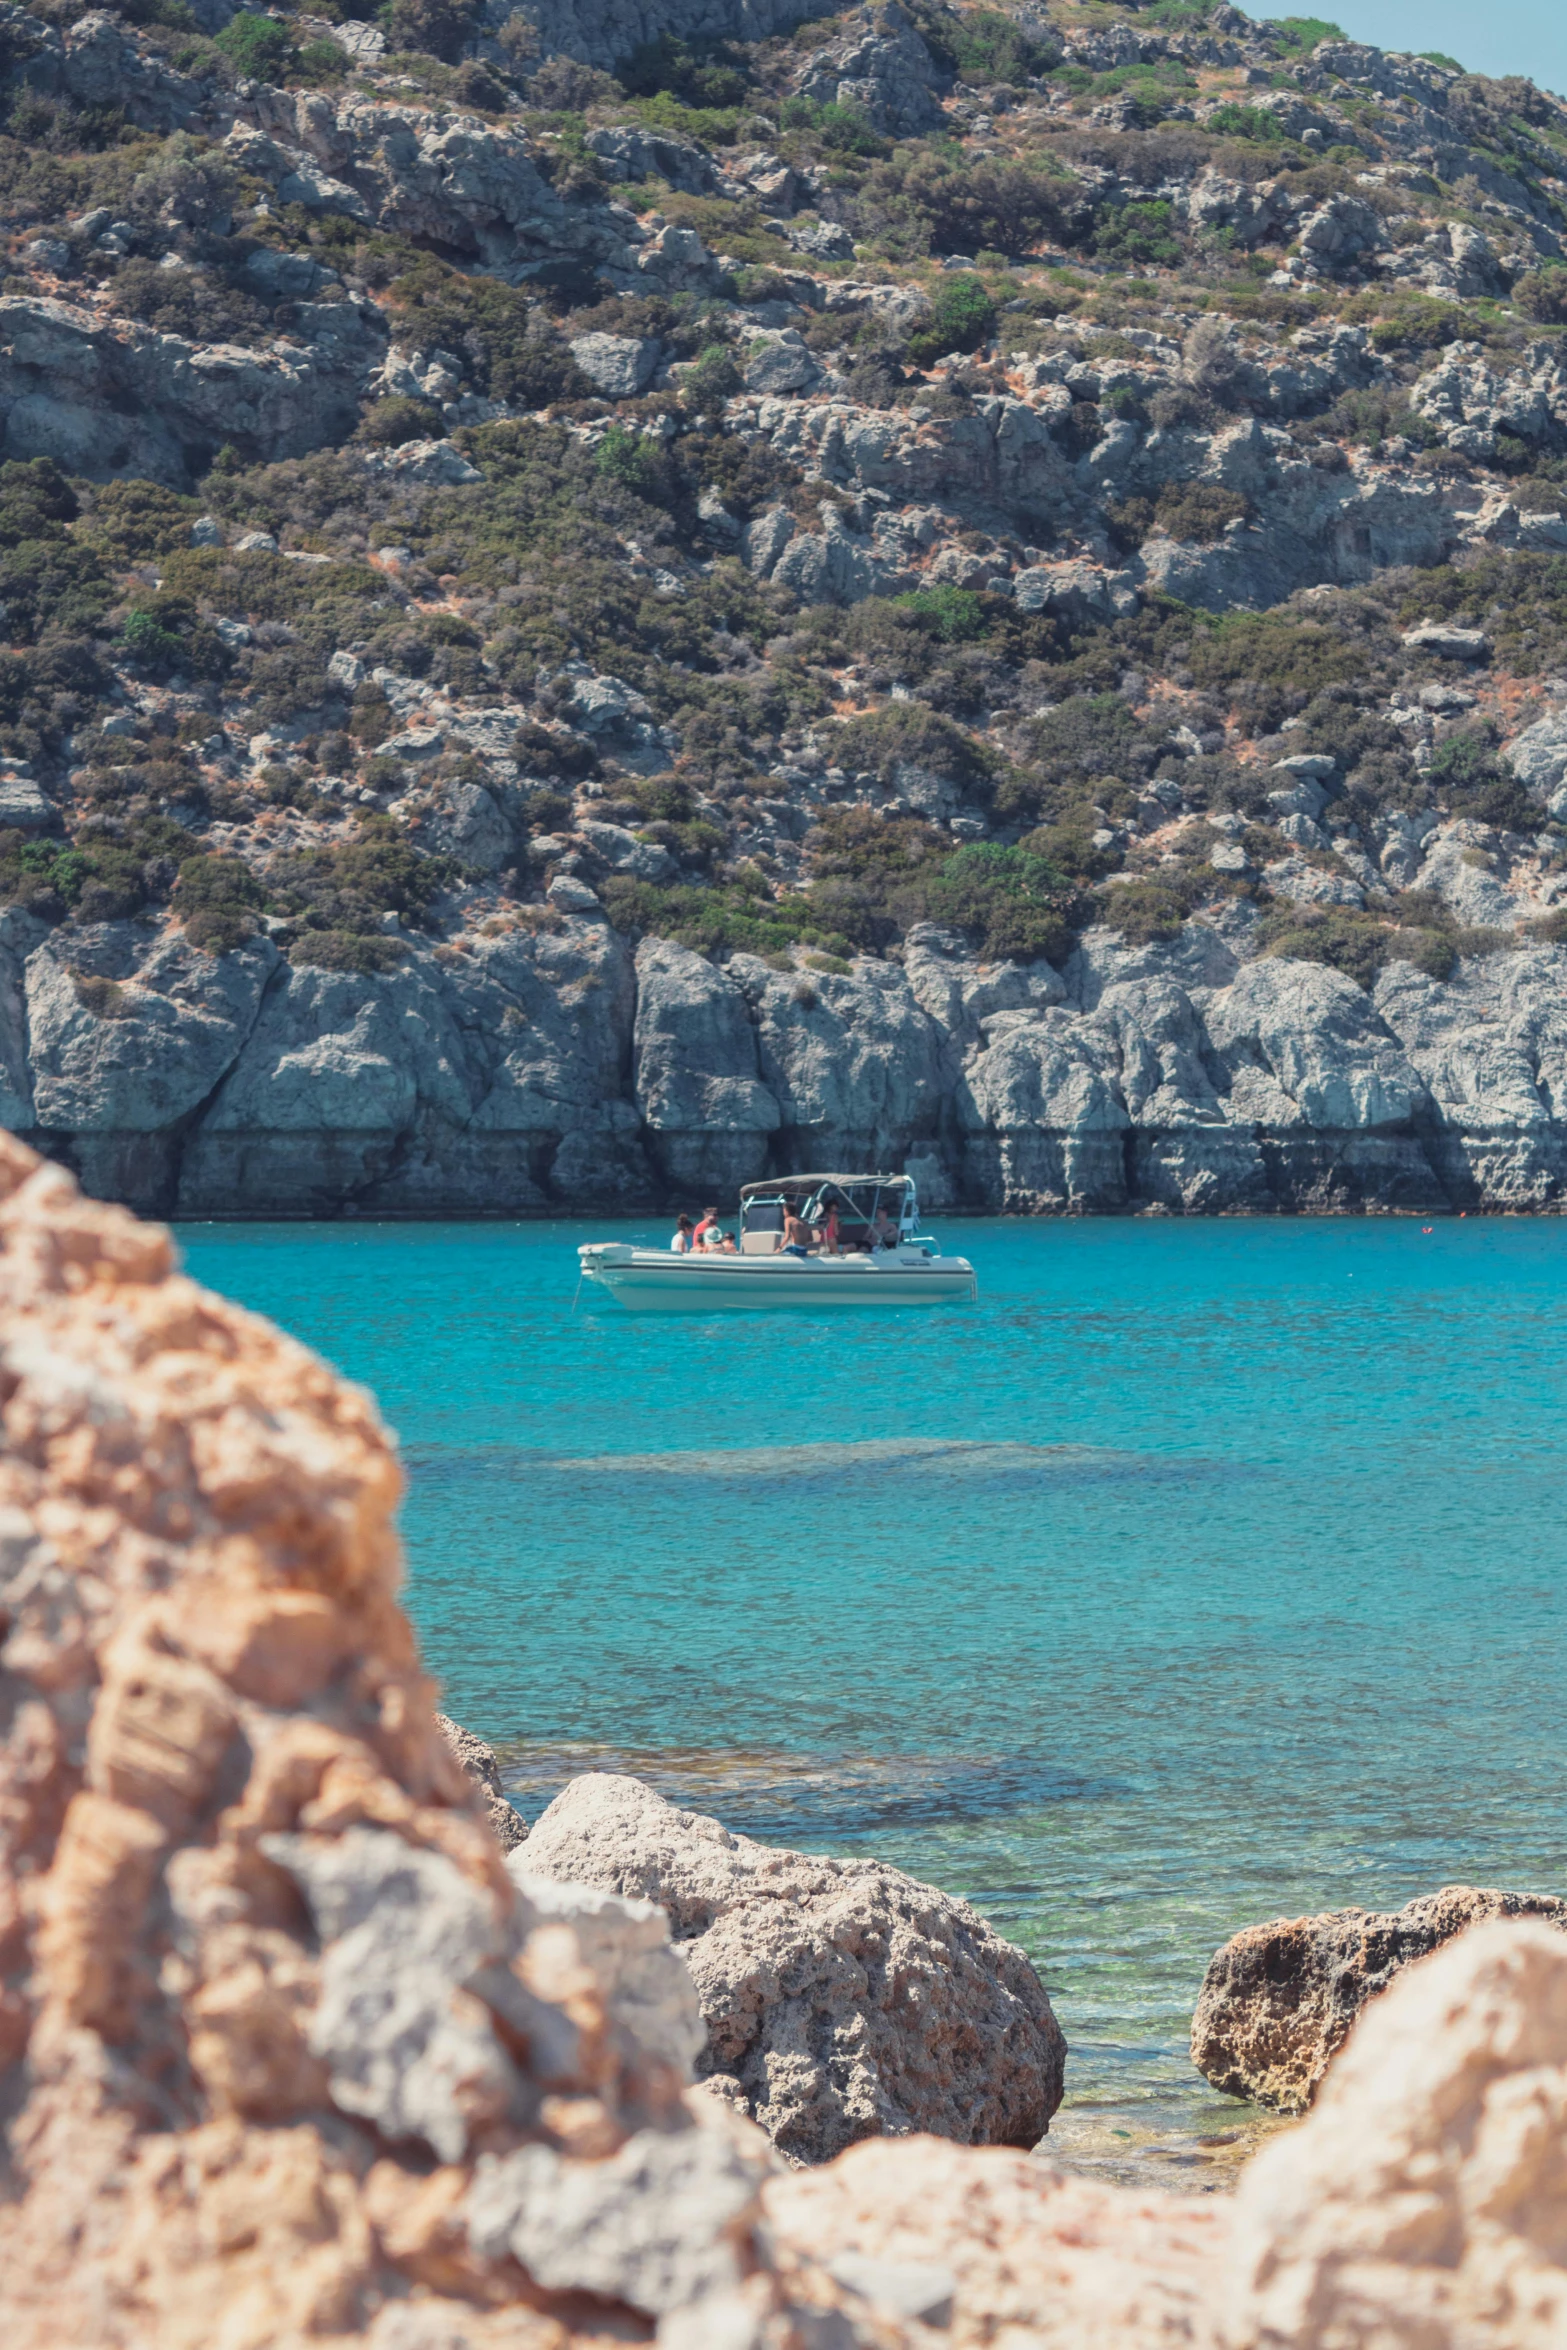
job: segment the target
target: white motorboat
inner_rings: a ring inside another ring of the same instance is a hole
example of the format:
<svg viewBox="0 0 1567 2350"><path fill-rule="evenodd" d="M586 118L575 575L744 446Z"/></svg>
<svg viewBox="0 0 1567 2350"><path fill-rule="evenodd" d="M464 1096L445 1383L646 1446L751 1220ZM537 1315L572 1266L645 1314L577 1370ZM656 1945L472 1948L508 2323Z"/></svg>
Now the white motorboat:
<svg viewBox="0 0 1567 2350"><path fill-rule="evenodd" d="M905 1175L816 1173L751 1184L741 1189L738 1239L732 1246L679 1252L611 1241L581 1244L578 1251L582 1275L623 1306L642 1311L922 1306L975 1300L978 1282L969 1259L944 1255L935 1236L920 1233L916 1185ZM813 1245L806 1255L784 1248L785 1217L791 1210L813 1231Z"/></svg>

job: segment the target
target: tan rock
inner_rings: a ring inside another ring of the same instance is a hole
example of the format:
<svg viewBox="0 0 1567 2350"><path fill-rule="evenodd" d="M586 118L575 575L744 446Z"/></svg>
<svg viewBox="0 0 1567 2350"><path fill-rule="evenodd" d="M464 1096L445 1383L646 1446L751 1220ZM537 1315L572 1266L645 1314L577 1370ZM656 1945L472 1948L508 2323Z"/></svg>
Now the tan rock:
<svg viewBox="0 0 1567 2350"><path fill-rule="evenodd" d="M1215 2342L1211 2312L1231 2219L1228 2200L1129 2192L1066 2176L1039 2159L1004 2150L961 2150L932 2137L857 2145L828 2168L772 2180L763 2193L767 2223L780 2247L809 2255L876 2304L909 2317L934 2317L954 2350L1000 2343L1008 2350L1151 2350Z"/></svg>
<svg viewBox="0 0 1567 2350"><path fill-rule="evenodd" d="M1209 1963L1190 2032L1192 2061L1216 2088L1286 2113L1305 2111L1362 2007L1385 1990L1400 1971L1486 1918L1535 1916L1567 1929L1567 1900L1450 1885L1391 1914L1352 1909L1251 1927L1230 1939Z"/></svg>
<svg viewBox="0 0 1567 2350"><path fill-rule="evenodd" d="M697 2022L652 1975L678 1967L656 1918L657 1949L610 1949L596 1896L573 1927L571 1904L535 1905L508 1875L475 1789L443 1738L396 1594L398 1468L372 1404L291 1340L180 1275L167 1234L82 1198L70 1177L0 1134L0 2042L8 2113L0 2190L0 2338L13 2350L294 2350L317 2339L384 2350L556 2350L584 2338L648 2339L659 2320L762 2350L803 2350L804 2330L830 2321L843 2344L899 2350L906 2337L814 2266L770 2263L756 2229L758 2190L777 2161L760 2132L681 2088ZM660 1999L687 2035L677 2051L659 2045Z"/></svg>
<svg viewBox="0 0 1567 2350"><path fill-rule="evenodd" d="M1329 2073L1310 2118L1256 2157L1238 2188L1224 2321L1231 2350L1550 2350L1567 2340L1567 1939L1538 1922L1478 1924L1445 1950L1411 1968L1364 2017Z"/></svg>

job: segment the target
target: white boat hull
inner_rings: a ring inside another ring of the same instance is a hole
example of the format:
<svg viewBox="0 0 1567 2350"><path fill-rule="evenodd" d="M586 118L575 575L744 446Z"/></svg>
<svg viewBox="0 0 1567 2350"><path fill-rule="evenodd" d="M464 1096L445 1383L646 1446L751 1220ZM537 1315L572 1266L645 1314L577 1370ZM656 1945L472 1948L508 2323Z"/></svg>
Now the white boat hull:
<svg viewBox="0 0 1567 2350"><path fill-rule="evenodd" d="M674 1254L615 1242L579 1246L582 1275L620 1304L635 1311L713 1311L794 1308L825 1310L922 1306L971 1301L978 1295L973 1265L962 1257L935 1257L913 1248L831 1257L748 1256L714 1253Z"/></svg>

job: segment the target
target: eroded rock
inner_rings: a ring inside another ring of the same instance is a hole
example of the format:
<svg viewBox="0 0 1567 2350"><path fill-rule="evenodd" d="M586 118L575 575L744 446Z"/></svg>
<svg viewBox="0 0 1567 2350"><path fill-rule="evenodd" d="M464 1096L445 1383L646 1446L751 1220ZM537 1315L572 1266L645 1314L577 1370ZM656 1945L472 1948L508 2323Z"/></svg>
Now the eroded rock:
<svg viewBox="0 0 1567 2350"><path fill-rule="evenodd" d="M66 1173L0 1137L0 1537L5 1643L0 1659L0 2059L8 2067L0 2289L9 2350L121 2350L128 2342L465 2346L467 2350L564 2350L580 2333L646 2340L658 2319L693 2316L693 2339L715 2339L741 2305L764 2340L792 2341L797 2301L855 2346L902 2342L819 2269L786 2283L756 2233L758 2188L777 2162L760 2133L681 2088L697 2026L659 1915L605 1918L603 1895L529 1897L512 1878L440 1729L396 1593L399 1471L372 1404L293 1341L179 1275L167 1233L83 1200Z"/></svg>
<svg viewBox="0 0 1567 2350"><path fill-rule="evenodd" d="M1239 2185L1222 2305L1224 2342L1280 2350L1329 2350L1329 2345L1421 2345L1421 2350L1544 2350L1562 2340L1567 2306L1567 1939L1539 1923L1498 1921L1478 1926L1406 1974L1372 2007L1335 2064L1309 2119L1256 2156Z"/></svg>
<svg viewBox="0 0 1567 2350"><path fill-rule="evenodd" d="M1247 1928L1224 1945L1210 1963L1192 2022L1191 2059L1214 2087L1287 2113L1309 2107L1363 2007L1386 1991L1397 1975L1482 1920L1534 1916L1567 1930L1567 1900L1450 1885L1393 1913L1348 1910Z"/></svg>
<svg viewBox="0 0 1567 2350"><path fill-rule="evenodd" d="M1060 2101L1065 2044L1033 1966L967 1906L878 1862L816 1858L769 1848L726 1831L716 1820L679 1809L633 1778L591 1773L571 1783L533 1826L526 1851L528 1873L656 1901L666 1912L697 1989L708 2037L697 2071L711 2093L760 2123L783 2152L799 2162L822 2163L859 2138L927 2131L966 2144L1033 2145Z"/></svg>

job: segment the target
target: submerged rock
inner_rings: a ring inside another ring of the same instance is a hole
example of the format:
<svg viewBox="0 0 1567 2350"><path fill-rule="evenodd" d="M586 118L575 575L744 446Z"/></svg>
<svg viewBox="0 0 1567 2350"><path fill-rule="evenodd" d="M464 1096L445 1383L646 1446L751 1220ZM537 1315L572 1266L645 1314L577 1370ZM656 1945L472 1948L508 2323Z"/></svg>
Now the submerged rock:
<svg viewBox="0 0 1567 2350"><path fill-rule="evenodd" d="M528 1873L650 1899L664 1907L700 1998L708 2041L697 2070L710 2091L761 2124L785 2154L806 2164L824 2162L858 2139L923 2131L963 2143L1032 2146L1043 2133L1061 2098L1065 2043L1031 1962L965 1904L876 1861L812 1857L762 1846L701 1815L681 1810L634 1778L591 1773L571 1783L539 1818L525 1851Z"/></svg>
<svg viewBox="0 0 1567 2350"><path fill-rule="evenodd" d="M1567 1900L1451 1885L1392 1914L1353 1909L1252 1927L1233 1937L1210 1961L1192 2024L1191 2059L1215 2088L1285 2112L1299 2112L1309 2106L1362 2008L1385 1991L1401 1971L1484 1919L1534 1916L1567 1930Z"/></svg>

